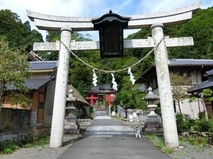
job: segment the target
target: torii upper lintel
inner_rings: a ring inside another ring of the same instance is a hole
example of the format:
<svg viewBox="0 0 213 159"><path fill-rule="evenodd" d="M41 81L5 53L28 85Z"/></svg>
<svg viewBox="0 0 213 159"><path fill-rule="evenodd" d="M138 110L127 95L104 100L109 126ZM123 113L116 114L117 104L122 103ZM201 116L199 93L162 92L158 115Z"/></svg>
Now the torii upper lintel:
<svg viewBox="0 0 213 159"><path fill-rule="evenodd" d="M192 13L200 8L200 1L197 2L191 5L177 9L172 10L163 12L155 13L148 14L136 15L131 16L131 20L129 21L128 28L131 29L138 29L148 27L155 23L161 23L165 25L163 26L170 25L183 23L185 22L192 18ZM91 21L95 17L76 17L58 16L48 15L35 12L27 10L27 16L32 20L30 21L34 21L37 28L43 30L59 30L64 27L69 27L76 31L81 31L94 30L93 25Z"/></svg>

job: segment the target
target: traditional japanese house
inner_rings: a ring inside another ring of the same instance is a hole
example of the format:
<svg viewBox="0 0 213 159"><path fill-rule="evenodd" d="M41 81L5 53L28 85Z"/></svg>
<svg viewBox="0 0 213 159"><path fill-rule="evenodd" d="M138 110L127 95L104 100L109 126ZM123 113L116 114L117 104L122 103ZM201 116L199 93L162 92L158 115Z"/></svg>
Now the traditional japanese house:
<svg viewBox="0 0 213 159"><path fill-rule="evenodd" d="M190 76L192 81L191 85L183 85L183 87L186 87L186 94L188 89L189 88L195 85L200 83L205 80L204 74L213 67L213 60L209 59L170 59L168 62L168 66L170 74L171 73L178 73L182 74L186 73L189 78ZM155 64L151 66L144 72L142 74L136 81L136 83L140 83L145 85L145 86L146 91L150 86L153 90L153 94L159 95L158 85L157 80L157 76L156 71ZM202 102L200 101L189 102L189 98L185 98L187 99L184 99L179 102L182 113L191 118L198 118L198 112L200 112L204 111L204 108ZM177 102L174 101L174 109L176 113L180 112L178 105L177 107Z"/></svg>
<svg viewBox="0 0 213 159"><path fill-rule="evenodd" d="M31 100L31 105L24 107L24 108L19 105L11 105L10 99L8 98L5 99L3 106L8 108L34 110L36 113L36 123L38 124L47 125L45 124L50 125L51 118L53 106L53 102L55 85L55 79L57 67L57 61L29 61L30 65L29 72L33 73L32 74L31 77L27 78L24 84L24 86L28 88L29 92L25 95Z"/></svg>
<svg viewBox="0 0 213 159"><path fill-rule="evenodd" d="M12 133L12 131L19 130L19 132L27 128L30 132L33 125L34 129L33 134L42 134L45 132L49 134L52 120L53 107L56 77L57 71L57 61L42 61L33 53L29 56L34 56L39 60L33 61L29 60L30 67L28 71L32 73L31 77L27 78L24 84L29 90L26 96L31 100L31 104L23 108L19 105L12 105L8 96L6 98L3 104L0 108L0 116L1 122L0 131L4 132L5 130L4 128L5 126L9 128L7 131ZM73 86L69 85L67 89L73 89L76 100L74 104L79 111L80 117L87 115L86 110L89 105L85 99L81 96ZM23 110L28 111L25 114ZM6 111L8 113L2 113Z"/></svg>
<svg viewBox="0 0 213 159"><path fill-rule="evenodd" d="M203 77L207 79L202 82L193 86L190 89L189 87L188 93L190 93L198 99L196 100L200 100L204 102L207 110L207 114L212 117L213 117L213 102L204 98L203 97L203 90L209 88L207 89L211 89L213 92L213 69L210 70L205 72L207 73Z"/></svg>

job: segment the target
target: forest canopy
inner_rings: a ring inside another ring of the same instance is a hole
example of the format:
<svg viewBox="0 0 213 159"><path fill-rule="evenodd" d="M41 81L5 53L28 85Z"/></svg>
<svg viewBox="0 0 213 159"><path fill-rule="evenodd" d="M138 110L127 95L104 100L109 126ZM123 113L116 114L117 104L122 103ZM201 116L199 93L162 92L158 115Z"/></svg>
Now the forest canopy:
<svg viewBox="0 0 213 159"><path fill-rule="evenodd" d="M193 37L194 41L194 46L168 48L168 57L171 59L176 58L189 59L212 59L213 55L213 7L206 9L200 9L194 13L192 19L183 24L172 26L164 26L164 36L175 37ZM33 44L35 42L43 42L42 36L37 30L31 30L29 21L22 22L17 14L12 12L9 10L0 10L0 35L5 37L6 41L9 43L9 47L21 50L22 54L26 54L32 50ZM76 55L87 63L99 69L108 70L116 70L125 68L135 63L146 55L151 49L124 49L124 57L120 58L100 58L100 51L74 51ZM88 67L71 55L70 61L69 78L69 82L85 97L85 90L89 90L92 86L92 69ZM118 83L118 90L120 91L133 89L129 75L126 71L113 74L117 83ZM137 65L133 67L131 71L136 79L154 62L154 54L151 54L144 60ZM127 39L145 39L151 36L151 30L143 27L141 30L128 36ZM96 72L98 79L98 84L112 84L112 75L101 72ZM60 31L50 31L49 29L46 39L47 42L55 42L56 40L60 40ZM46 60L58 60L58 52L39 52L37 53ZM84 35L78 32L74 32L72 35L72 39L78 41L85 41L92 40L89 35Z"/></svg>

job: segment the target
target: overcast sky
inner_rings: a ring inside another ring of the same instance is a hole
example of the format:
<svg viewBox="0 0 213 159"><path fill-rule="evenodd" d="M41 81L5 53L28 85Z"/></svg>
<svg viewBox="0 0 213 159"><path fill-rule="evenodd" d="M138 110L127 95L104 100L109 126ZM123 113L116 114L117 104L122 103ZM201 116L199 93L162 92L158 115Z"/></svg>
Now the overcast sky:
<svg viewBox="0 0 213 159"><path fill-rule="evenodd" d="M45 14L54 15L64 16L85 17L93 17L91 18L99 17L107 13L111 10L116 13L122 16L128 16L140 14L157 12L170 10L186 6L195 3L201 0L143 0L0 0L0 9L8 9L18 14L23 22L30 21L26 14L26 10L29 10ZM202 0L201 3L201 8L207 8L213 6L213 0ZM97 33L92 32L88 32L94 40L98 40L97 37ZM36 28L33 22L31 22L32 29L36 29ZM47 33L44 31L40 31L43 36ZM131 31L125 33L125 35L133 32Z"/></svg>

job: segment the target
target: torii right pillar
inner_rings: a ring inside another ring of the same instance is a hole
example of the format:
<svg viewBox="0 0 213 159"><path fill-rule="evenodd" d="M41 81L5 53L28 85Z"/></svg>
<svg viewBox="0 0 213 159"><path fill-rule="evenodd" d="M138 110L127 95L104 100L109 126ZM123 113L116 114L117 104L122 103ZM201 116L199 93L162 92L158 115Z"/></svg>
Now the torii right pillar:
<svg viewBox="0 0 213 159"><path fill-rule="evenodd" d="M179 141L178 137L177 128L174 111L172 94L171 85L168 66L168 55L166 46L164 38L163 28L163 24L159 23L161 24L154 24L151 26L152 36L155 42L155 45L158 45L155 50L154 55L155 53L155 61L157 77L159 93L162 116L164 134L165 144L170 147L178 147L179 145Z"/></svg>

